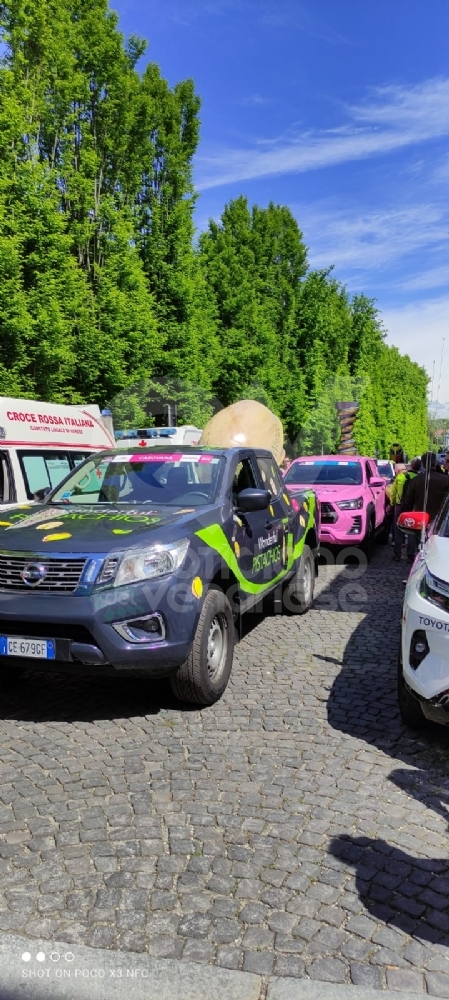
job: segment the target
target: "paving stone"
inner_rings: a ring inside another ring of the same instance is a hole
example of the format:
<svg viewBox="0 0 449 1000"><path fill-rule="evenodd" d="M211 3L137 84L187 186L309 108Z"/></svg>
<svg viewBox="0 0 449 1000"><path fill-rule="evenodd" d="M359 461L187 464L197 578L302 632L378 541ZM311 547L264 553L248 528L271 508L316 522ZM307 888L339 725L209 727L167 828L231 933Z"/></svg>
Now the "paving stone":
<svg viewBox="0 0 449 1000"><path fill-rule="evenodd" d="M216 964L223 967L235 970L239 969L242 955L240 948L225 946L223 945L217 948Z"/></svg>
<svg viewBox="0 0 449 1000"><path fill-rule="evenodd" d="M299 958L293 955L278 955L276 959L274 970L274 975L281 977L288 977L303 978L305 974L305 963Z"/></svg>
<svg viewBox="0 0 449 1000"><path fill-rule="evenodd" d="M262 975L267 975L272 972L274 964L274 955L269 952L245 951L244 954L243 967L243 971L255 973Z"/></svg>
<svg viewBox="0 0 449 1000"><path fill-rule="evenodd" d="M366 939L371 939L377 928L375 922L367 917L362 915L358 916L352 916L348 921L346 925L346 929L348 933L355 934Z"/></svg>
<svg viewBox="0 0 449 1000"><path fill-rule="evenodd" d="M424 976L419 972L414 970L398 969L387 969L386 974L387 985L390 990L403 991L407 993L425 993Z"/></svg>
<svg viewBox="0 0 449 1000"><path fill-rule="evenodd" d="M271 930L285 934L290 934L297 923L297 918L295 915L289 914L283 911L275 911L270 914L267 919L267 924ZM244 911L242 911L239 918L244 919Z"/></svg>
<svg viewBox="0 0 449 1000"><path fill-rule="evenodd" d="M350 966L350 974L351 982L356 986L365 987L379 990L383 988L383 975L380 968L369 965L356 962L352 962Z"/></svg>
<svg viewBox="0 0 449 1000"><path fill-rule="evenodd" d="M211 935L213 941L222 944L231 943L239 940L242 934L242 927L236 920L222 918L214 920Z"/></svg>
<svg viewBox="0 0 449 1000"><path fill-rule="evenodd" d="M243 938L242 945L244 949L253 950L265 950L272 949L274 944L274 932L260 927L254 926L247 930Z"/></svg>
<svg viewBox="0 0 449 1000"><path fill-rule="evenodd" d="M435 997L445 998L449 998L449 974L447 975L437 973L427 972L425 978L428 994Z"/></svg>
<svg viewBox="0 0 449 1000"><path fill-rule="evenodd" d="M342 962L334 958L320 958L314 960L311 964L307 966L307 974L312 979L326 982L337 983L344 983L346 980L346 967Z"/></svg>
<svg viewBox="0 0 449 1000"><path fill-rule="evenodd" d="M203 963L209 963L213 961L215 949L213 944L211 942L204 940L196 940L190 939L186 941L182 955L183 958L192 962Z"/></svg>
<svg viewBox="0 0 449 1000"><path fill-rule="evenodd" d="M194 938L205 938L211 926L212 922L210 917L200 913L192 913L182 919L179 924L178 933L187 937Z"/></svg>

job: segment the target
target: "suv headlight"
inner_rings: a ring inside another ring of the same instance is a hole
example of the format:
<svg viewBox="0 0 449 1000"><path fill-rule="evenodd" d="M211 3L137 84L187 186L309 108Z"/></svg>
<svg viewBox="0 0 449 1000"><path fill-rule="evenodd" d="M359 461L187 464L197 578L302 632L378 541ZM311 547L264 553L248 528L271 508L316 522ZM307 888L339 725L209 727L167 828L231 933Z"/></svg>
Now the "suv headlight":
<svg viewBox="0 0 449 1000"><path fill-rule="evenodd" d="M177 542L168 544L156 544L142 550L135 549L126 551L122 557L112 584L115 587L145 580L150 580L172 574L180 568L184 560L189 547L189 539L185 538Z"/></svg>
<svg viewBox="0 0 449 1000"><path fill-rule="evenodd" d="M431 574L426 565L425 571L420 583L419 589L420 595L433 604L445 611L449 613L449 584Z"/></svg>
<svg viewBox="0 0 449 1000"><path fill-rule="evenodd" d="M350 510L361 509L363 506L363 496L355 499L351 500L337 502L337 506L342 510Z"/></svg>

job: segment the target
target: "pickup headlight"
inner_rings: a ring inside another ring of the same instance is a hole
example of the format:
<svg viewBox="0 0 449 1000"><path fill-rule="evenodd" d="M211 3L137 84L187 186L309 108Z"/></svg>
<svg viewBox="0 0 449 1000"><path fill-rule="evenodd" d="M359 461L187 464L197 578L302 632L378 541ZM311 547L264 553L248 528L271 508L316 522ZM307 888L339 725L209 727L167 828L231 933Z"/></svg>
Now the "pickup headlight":
<svg viewBox="0 0 449 1000"><path fill-rule="evenodd" d="M431 574L426 566L419 588L420 595L428 601L445 611L449 613L449 584Z"/></svg>
<svg viewBox="0 0 449 1000"><path fill-rule="evenodd" d="M360 498L345 501L337 502L337 506L342 510L352 510L361 509L363 506L363 497L358 497Z"/></svg>
<svg viewBox="0 0 449 1000"><path fill-rule="evenodd" d="M113 582L114 587L125 585L145 580L150 580L172 574L180 568L185 558L189 545L189 539L185 538L177 542L165 545L156 544L143 550L129 550L125 552L121 560Z"/></svg>

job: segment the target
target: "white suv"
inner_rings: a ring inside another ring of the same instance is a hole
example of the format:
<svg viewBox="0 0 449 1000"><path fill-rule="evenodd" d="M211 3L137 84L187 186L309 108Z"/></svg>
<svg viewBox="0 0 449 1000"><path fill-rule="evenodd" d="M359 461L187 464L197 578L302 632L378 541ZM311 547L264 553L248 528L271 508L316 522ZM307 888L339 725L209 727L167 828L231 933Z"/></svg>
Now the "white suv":
<svg viewBox="0 0 449 1000"><path fill-rule="evenodd" d="M400 712L405 723L414 728L421 726L427 719L449 726L449 496L443 505L415 559L405 590L398 669L398 692ZM400 516L399 525L405 532L425 529L428 518L427 514L404 514Z"/></svg>

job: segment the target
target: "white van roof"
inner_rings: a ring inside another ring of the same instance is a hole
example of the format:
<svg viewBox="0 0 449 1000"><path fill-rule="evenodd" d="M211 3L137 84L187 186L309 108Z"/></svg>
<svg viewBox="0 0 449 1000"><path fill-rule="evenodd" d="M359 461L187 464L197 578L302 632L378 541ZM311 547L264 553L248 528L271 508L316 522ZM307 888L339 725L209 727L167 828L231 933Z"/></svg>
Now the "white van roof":
<svg viewBox="0 0 449 1000"><path fill-rule="evenodd" d="M100 408L96 405L65 405L22 399L4 397L0 396L0 446L25 447L77 449L97 451L106 448L115 447L115 441L102 422Z"/></svg>

